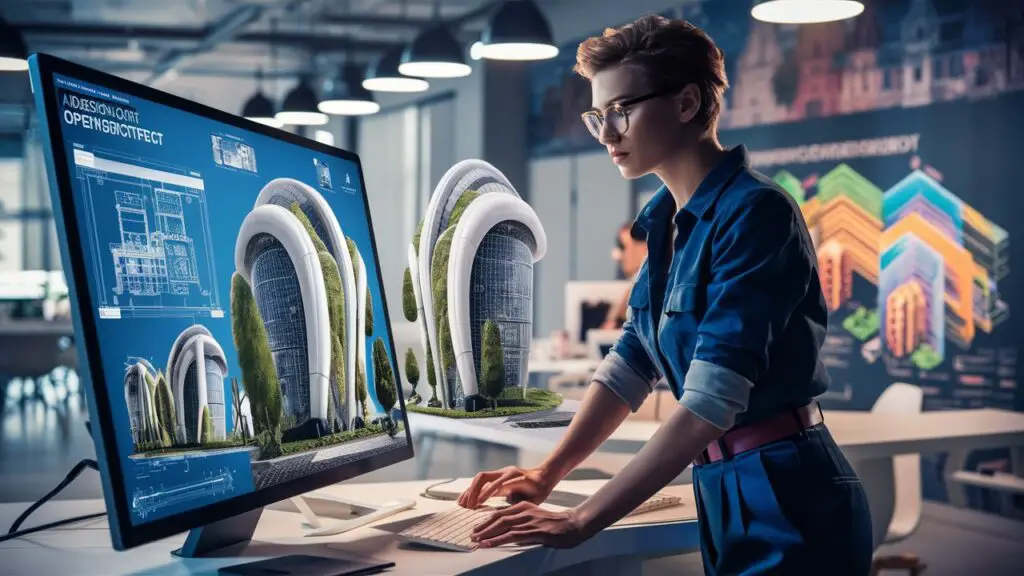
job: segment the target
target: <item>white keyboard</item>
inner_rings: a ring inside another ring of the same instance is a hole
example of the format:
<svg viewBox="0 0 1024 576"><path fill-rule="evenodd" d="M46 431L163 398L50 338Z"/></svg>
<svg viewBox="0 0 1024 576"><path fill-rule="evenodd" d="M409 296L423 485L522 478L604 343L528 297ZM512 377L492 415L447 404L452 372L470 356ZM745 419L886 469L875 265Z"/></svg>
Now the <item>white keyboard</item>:
<svg viewBox="0 0 1024 576"><path fill-rule="evenodd" d="M479 545L471 540L473 529L488 518L493 511L508 506L504 499L490 499L483 508L467 509L457 505L451 510L433 514L398 534L399 539L418 544L455 551L468 552L476 549ZM680 497L658 493L643 503L626 516L633 516L682 504Z"/></svg>

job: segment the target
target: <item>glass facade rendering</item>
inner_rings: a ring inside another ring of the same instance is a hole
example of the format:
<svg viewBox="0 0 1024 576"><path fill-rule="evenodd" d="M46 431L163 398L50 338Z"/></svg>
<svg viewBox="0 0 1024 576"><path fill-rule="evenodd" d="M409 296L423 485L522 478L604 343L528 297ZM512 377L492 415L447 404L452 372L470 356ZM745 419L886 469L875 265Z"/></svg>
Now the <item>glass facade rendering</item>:
<svg viewBox="0 0 1024 576"><path fill-rule="evenodd" d="M130 424L133 437L136 443L141 441L141 402L139 386L142 379L138 370L131 368L125 376L127 406L130 419Z"/></svg>
<svg viewBox="0 0 1024 576"><path fill-rule="evenodd" d="M184 430L186 443L191 444L198 443L199 439L198 433L199 427L199 419L201 415L199 403L198 377L195 363L190 363L187 369L183 389L183 403L185 426Z"/></svg>
<svg viewBox="0 0 1024 576"><path fill-rule="evenodd" d="M275 238L266 233L253 238L249 245L246 260L251 263L252 290L257 306L267 330L269 345L281 389L284 415L287 422L284 429L302 424L310 418L310 398L307 350L306 326L301 292L296 271L284 246Z"/></svg>
<svg viewBox="0 0 1024 576"><path fill-rule="evenodd" d="M480 245L474 258L471 279L470 309L471 321L470 330L478 382L481 370L483 326L488 319L494 321L499 327L504 358L505 390L524 386L528 372L529 350L532 332L533 264L534 239L528 229L519 222L506 221L498 224L487 233ZM462 406L465 396L461 384L449 386L455 406Z"/></svg>

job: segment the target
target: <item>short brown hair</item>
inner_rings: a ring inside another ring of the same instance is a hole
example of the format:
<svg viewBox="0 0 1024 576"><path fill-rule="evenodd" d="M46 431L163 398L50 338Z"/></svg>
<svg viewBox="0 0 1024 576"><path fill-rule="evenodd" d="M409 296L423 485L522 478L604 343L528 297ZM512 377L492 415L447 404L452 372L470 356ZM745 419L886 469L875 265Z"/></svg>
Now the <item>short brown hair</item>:
<svg viewBox="0 0 1024 576"><path fill-rule="evenodd" d="M634 65L642 71L653 90L678 92L688 84L694 83L698 86L701 97L701 108L696 117L710 129L716 128L728 83L724 63L724 54L704 31L686 20L671 19L656 15L647 15L619 28L607 28L601 36L591 37L580 44L577 51L577 63L573 70L590 81L597 72L619 65Z"/></svg>

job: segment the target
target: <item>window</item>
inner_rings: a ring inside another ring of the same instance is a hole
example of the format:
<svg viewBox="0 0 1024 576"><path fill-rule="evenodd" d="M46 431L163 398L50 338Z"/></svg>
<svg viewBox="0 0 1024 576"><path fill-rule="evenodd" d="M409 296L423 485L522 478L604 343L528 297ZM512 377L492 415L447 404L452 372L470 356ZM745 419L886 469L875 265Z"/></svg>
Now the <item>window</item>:
<svg viewBox="0 0 1024 576"><path fill-rule="evenodd" d="M913 72L913 77L915 82L919 82L922 80L923 72L923 67L919 64L914 67Z"/></svg>

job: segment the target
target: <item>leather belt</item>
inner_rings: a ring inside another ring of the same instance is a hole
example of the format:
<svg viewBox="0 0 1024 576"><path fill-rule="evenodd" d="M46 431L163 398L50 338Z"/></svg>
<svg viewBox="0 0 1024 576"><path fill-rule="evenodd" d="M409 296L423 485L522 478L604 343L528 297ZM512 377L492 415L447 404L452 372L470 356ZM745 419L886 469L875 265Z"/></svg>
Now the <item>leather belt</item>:
<svg viewBox="0 0 1024 576"><path fill-rule="evenodd" d="M727 432L715 442L708 445L695 461L696 465L704 465L737 455L795 435L824 422L823 414L817 402L813 402L800 408L784 411L754 423Z"/></svg>

